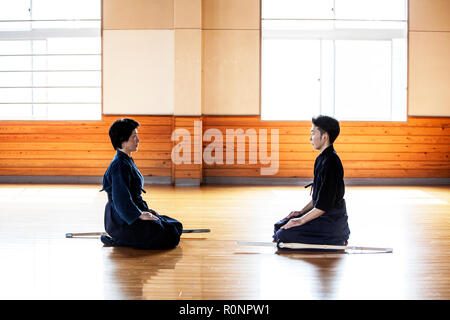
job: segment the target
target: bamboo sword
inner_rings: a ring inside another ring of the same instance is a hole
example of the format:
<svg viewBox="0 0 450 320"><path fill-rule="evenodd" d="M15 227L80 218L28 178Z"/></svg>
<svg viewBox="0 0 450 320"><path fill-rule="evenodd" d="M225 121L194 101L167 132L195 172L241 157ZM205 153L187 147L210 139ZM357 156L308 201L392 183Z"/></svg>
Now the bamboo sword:
<svg viewBox="0 0 450 320"><path fill-rule="evenodd" d="M238 241L237 244L244 246L266 246L275 247L283 249L283 248L296 249L304 249L339 250L343 250L366 251L374 251L388 253L393 253L393 248L369 247L356 246L332 245L309 244L299 243L289 243L277 242L279 243L271 242L254 242Z"/></svg>
<svg viewBox="0 0 450 320"><path fill-rule="evenodd" d="M65 237L68 238L83 237L94 236L109 235L105 232L88 232L84 233L66 233ZM208 233L212 231L209 229L183 229L183 233Z"/></svg>

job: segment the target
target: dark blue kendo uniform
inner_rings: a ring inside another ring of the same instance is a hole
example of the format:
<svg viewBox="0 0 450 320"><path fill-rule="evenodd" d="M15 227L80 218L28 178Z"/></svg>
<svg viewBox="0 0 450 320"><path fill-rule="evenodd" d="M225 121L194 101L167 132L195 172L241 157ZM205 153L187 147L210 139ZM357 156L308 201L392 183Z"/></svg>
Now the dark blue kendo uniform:
<svg viewBox="0 0 450 320"><path fill-rule="evenodd" d="M293 227L288 229L279 229L284 225L292 218L298 218L299 216L281 220L275 224L273 237L276 242L295 243L318 244L343 245L347 243L350 233L345 201L343 197L345 192L344 178L344 172L342 164L332 145L328 147L316 158L314 166L314 180L312 186L312 198L314 207L325 211L322 215L300 226Z"/></svg>
<svg viewBox="0 0 450 320"><path fill-rule="evenodd" d="M167 249L176 247L178 245L183 229L182 223L172 218L163 215L159 215L156 211L149 209L147 204L143 199L141 195L144 183L144 179L130 156L118 150L104 175L103 180L103 190L107 192L108 196L108 202L105 208L105 229L109 236L102 236L101 239L104 244L116 246L125 246L143 249ZM139 217L143 211L149 211L160 219L156 221L141 220Z"/></svg>

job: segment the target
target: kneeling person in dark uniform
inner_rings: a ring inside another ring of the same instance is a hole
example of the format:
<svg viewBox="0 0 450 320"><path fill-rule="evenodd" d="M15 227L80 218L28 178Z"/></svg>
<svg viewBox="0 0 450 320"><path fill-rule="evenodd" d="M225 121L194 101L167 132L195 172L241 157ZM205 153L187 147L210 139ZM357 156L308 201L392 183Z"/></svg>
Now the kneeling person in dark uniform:
<svg viewBox="0 0 450 320"><path fill-rule="evenodd" d="M115 246L125 246L143 249L167 249L176 247L179 243L183 228L182 224L178 221L165 215L161 215L149 208L141 196L143 189L144 179L130 155L138 150L139 139L137 134L138 122L126 118L117 120L111 125L109 133L113 147L117 152L105 173L103 179L103 189L108 195L108 202L105 208L105 229L109 236L101 235L101 241L105 244Z"/></svg>
<svg viewBox="0 0 450 320"><path fill-rule="evenodd" d="M350 234L344 197L345 190L344 179L344 171L340 159L334 149L333 144L340 132L339 122L335 119L327 116L319 116L312 119L312 124L310 141L314 149L320 152L314 163L314 178L312 186L312 199L301 211L293 211L286 217L275 224L273 237L275 241L287 243L324 244L333 245L346 245Z"/></svg>

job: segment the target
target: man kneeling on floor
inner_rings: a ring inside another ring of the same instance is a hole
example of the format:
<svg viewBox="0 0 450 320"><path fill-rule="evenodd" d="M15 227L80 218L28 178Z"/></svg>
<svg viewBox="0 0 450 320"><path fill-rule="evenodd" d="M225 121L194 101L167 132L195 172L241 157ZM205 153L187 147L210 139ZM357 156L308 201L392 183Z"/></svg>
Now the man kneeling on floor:
<svg viewBox="0 0 450 320"><path fill-rule="evenodd" d="M315 161L314 168L314 179L312 185L312 199L301 211L293 211L286 217L275 224L273 238L276 242L339 245L346 245L350 234L345 201L343 197L345 192L344 178L344 171L341 161L333 147L333 144L340 132L339 122L333 118L322 115L312 119L312 124L310 141L314 149L320 152Z"/></svg>

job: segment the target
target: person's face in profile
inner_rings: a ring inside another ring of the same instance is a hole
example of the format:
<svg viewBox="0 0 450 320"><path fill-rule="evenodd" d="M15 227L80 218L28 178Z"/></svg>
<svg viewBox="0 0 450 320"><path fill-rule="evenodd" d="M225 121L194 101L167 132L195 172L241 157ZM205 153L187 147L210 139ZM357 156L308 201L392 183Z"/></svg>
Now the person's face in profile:
<svg viewBox="0 0 450 320"><path fill-rule="evenodd" d="M327 140L326 137L326 133L323 134L322 135L317 126L313 125L312 124L310 139L310 141L312 145L315 150L321 150Z"/></svg>
<svg viewBox="0 0 450 320"><path fill-rule="evenodd" d="M131 134L128 140L122 143L122 150L129 155L132 153L130 152L134 152L138 151L138 146L140 139L139 140L137 129L134 129Z"/></svg>

